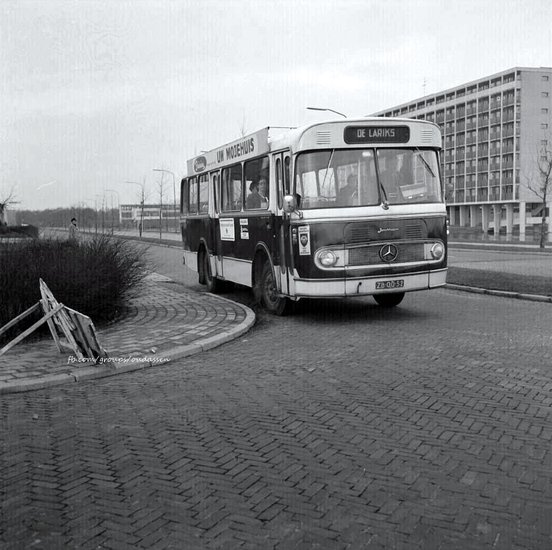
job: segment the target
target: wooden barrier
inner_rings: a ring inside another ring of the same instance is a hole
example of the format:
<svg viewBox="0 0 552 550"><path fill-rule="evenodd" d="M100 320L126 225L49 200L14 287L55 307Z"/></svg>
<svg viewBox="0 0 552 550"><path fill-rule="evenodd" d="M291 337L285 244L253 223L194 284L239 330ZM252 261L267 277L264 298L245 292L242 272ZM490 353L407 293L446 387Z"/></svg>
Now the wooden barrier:
<svg viewBox="0 0 552 550"><path fill-rule="evenodd" d="M18 336L12 340L0 350L0 357L46 322L59 352L69 351L74 353L79 360L91 359L96 362L101 358L107 357L107 353L99 343L95 328L90 318L58 302L44 281L39 279L41 300L1 328L0 335L29 315L42 308L44 316Z"/></svg>

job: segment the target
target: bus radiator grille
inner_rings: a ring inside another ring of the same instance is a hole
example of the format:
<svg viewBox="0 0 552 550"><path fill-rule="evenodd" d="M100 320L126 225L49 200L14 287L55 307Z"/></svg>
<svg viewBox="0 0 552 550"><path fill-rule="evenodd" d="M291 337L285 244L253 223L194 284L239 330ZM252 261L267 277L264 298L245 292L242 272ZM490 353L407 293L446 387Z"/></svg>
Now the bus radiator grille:
<svg viewBox="0 0 552 550"><path fill-rule="evenodd" d="M422 239L427 238L428 233L426 223L422 220L410 220L406 221L400 220L383 220L380 222L351 223L346 226L344 236L344 241L349 244L367 242L365 241L376 240L380 241L383 238L390 240L409 239Z"/></svg>
<svg viewBox="0 0 552 550"><path fill-rule="evenodd" d="M394 243L398 250L398 255L395 261L390 263L383 261L380 256L380 251L383 245L381 244L349 249L349 257L348 266L387 265L391 265L394 263L399 263L420 262L424 261L424 243L403 243L405 244Z"/></svg>

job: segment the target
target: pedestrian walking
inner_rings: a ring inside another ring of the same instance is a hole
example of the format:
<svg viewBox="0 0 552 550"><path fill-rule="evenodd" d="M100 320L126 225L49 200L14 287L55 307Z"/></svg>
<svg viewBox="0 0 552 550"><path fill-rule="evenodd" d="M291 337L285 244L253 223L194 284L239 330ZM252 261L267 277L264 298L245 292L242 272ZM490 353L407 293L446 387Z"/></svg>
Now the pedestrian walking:
<svg viewBox="0 0 552 550"><path fill-rule="evenodd" d="M76 218L73 217L69 226L69 240L73 241L77 241L79 234L78 236L79 229L78 227Z"/></svg>

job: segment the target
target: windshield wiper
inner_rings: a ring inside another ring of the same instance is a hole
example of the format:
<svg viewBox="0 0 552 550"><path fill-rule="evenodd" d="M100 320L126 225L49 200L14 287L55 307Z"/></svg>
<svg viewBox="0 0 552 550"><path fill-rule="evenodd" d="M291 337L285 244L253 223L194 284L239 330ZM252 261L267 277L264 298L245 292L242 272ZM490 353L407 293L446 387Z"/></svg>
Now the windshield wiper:
<svg viewBox="0 0 552 550"><path fill-rule="evenodd" d="M389 204L387 194L382 182L378 179L380 190L382 197L381 205L383 209L387 210L389 208Z"/></svg>
<svg viewBox="0 0 552 550"><path fill-rule="evenodd" d="M380 192L380 199L382 208L386 211L389 207L389 204L387 194L380 177L379 160L375 154L374 156L376 164L376 177L378 188Z"/></svg>
<svg viewBox="0 0 552 550"><path fill-rule="evenodd" d="M422 153L417 157L422 161L424 165L431 175L431 176L435 178L436 177L432 169L429 164L425 159L423 156L423 152L418 149L415 150L419 153Z"/></svg>

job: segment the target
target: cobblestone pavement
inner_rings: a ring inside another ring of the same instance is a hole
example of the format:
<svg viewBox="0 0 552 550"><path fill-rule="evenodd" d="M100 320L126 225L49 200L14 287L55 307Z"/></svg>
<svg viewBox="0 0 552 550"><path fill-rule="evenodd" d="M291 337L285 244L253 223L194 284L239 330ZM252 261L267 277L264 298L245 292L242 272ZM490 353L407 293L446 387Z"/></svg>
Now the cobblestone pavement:
<svg viewBox="0 0 552 550"><path fill-rule="evenodd" d="M369 549L543 549L552 547L552 308L548 304L440 290L410 294L394 311L376 307L370 299L304 304L292 318L261 318L249 333L221 347L166 365L124 375L2 397L0 543L4 549L41 548L124 549L128 548Z"/></svg>
<svg viewBox="0 0 552 550"><path fill-rule="evenodd" d="M168 278L158 274L150 274L139 296L133 299L122 320L97 332L100 343L109 353L109 358L101 365L72 362L77 359L67 353L60 354L51 338L38 341L24 341L0 357L0 393L19 391L111 375L135 369L159 365L169 360L191 354L224 342L248 330L254 321L254 314L246 307L210 294L190 291L183 286L172 283Z"/></svg>

